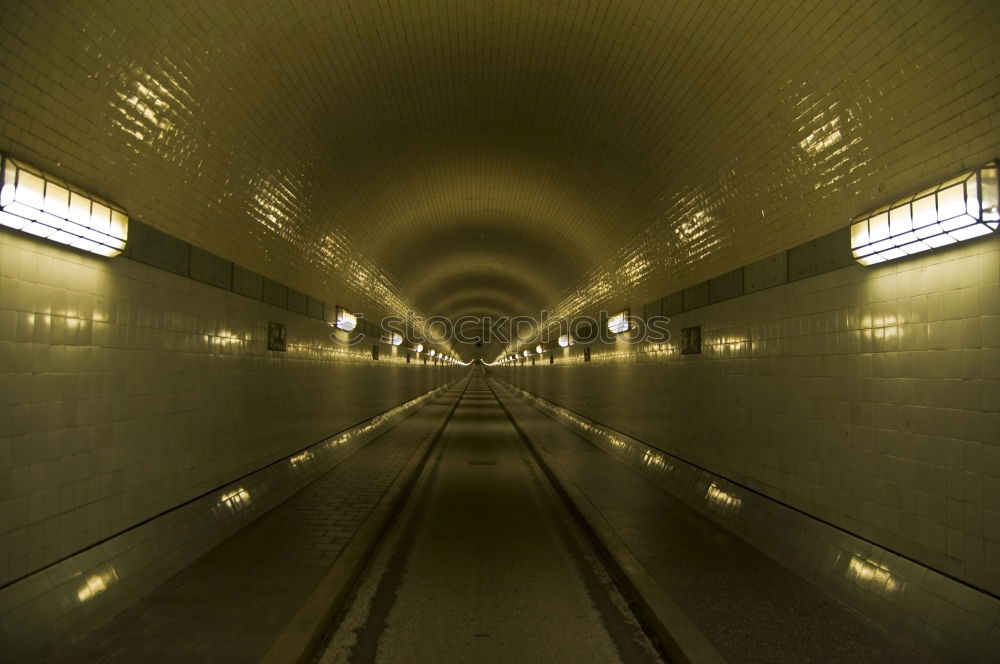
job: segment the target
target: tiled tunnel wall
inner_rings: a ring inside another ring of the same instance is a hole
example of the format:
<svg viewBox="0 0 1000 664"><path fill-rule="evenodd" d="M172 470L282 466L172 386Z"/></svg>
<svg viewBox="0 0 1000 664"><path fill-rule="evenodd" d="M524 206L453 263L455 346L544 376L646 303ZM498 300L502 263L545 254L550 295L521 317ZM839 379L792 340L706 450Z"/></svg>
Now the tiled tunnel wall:
<svg viewBox="0 0 1000 664"><path fill-rule="evenodd" d="M330 336L332 327L320 318L295 311L126 258L105 260L54 247L11 233L0 233L0 587L278 459L431 390L456 376L457 368L405 362L405 350L382 343L379 361L372 360L371 340L354 348L337 344ZM287 325L287 352L268 351L268 322Z"/></svg>
<svg viewBox="0 0 1000 664"><path fill-rule="evenodd" d="M583 362L584 345L555 349L555 361L498 366L491 370L521 388L916 561L995 595L1000 591L1000 412L1000 240L992 239L876 268L853 265L802 278L791 265L768 287L712 303L708 285L704 299L683 307L684 292L669 312L670 342L663 344L591 346L592 361ZM681 329L701 325L701 354L681 354ZM760 268L743 270L747 284L767 270ZM789 252L780 263L802 258Z"/></svg>

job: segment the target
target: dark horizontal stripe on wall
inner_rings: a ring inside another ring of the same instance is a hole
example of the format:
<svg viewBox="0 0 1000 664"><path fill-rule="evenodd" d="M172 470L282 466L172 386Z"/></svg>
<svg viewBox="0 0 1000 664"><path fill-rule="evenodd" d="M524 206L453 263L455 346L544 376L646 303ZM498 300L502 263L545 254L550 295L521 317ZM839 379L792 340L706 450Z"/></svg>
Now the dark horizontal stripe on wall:
<svg viewBox="0 0 1000 664"><path fill-rule="evenodd" d="M310 317L323 320L327 311L334 311L331 306L308 295L163 232L134 219L129 219L129 238L122 256L176 274Z"/></svg>
<svg viewBox="0 0 1000 664"><path fill-rule="evenodd" d="M850 228L846 227L798 246L693 285L643 305L644 318L654 315L670 316L794 281L836 270L856 264L850 246Z"/></svg>

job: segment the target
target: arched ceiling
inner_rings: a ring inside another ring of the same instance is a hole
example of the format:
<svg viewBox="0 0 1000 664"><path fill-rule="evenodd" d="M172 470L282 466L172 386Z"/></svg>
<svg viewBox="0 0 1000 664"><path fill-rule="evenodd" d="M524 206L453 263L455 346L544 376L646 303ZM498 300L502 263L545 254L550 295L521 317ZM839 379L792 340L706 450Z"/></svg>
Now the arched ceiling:
<svg viewBox="0 0 1000 664"><path fill-rule="evenodd" d="M839 228L873 203L992 156L1000 139L996 118L1000 13L995 2L783 3L640 0L511 0L469 1L278 0L251 4L184 0L162 3L98 0L67 2L5 3L0 12L3 42L0 66L0 148L126 206L132 216L327 301L345 302L372 315L414 311L427 315L571 313L610 303L641 302Z"/></svg>

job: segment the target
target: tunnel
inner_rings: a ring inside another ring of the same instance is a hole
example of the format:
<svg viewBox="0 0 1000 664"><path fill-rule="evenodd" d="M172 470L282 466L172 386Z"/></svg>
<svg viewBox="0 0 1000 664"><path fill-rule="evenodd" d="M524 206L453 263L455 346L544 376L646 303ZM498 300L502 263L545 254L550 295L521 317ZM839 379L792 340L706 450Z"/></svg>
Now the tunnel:
<svg viewBox="0 0 1000 664"><path fill-rule="evenodd" d="M0 17L0 662L528 663L701 662L1000 662L1000 4L983 0L804 0L172 0L5 1Z"/></svg>

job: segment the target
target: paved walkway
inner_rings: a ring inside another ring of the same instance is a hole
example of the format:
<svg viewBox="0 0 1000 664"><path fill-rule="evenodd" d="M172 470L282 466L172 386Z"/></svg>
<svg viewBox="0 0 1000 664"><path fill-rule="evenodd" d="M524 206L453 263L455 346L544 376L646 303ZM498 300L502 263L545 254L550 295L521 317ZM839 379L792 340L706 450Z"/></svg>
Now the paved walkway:
<svg viewBox="0 0 1000 664"><path fill-rule="evenodd" d="M108 623L70 647L54 654L50 661L72 663L132 664L233 662L258 662L292 618L427 437L441 424L465 385L465 381L438 397L255 522L247 526Z"/></svg>
<svg viewBox="0 0 1000 664"><path fill-rule="evenodd" d="M544 663L603 664L611 662L654 663L662 661L533 458L483 379L474 377L454 413L407 504L372 561L354 599L319 660L322 664L363 663L512 664Z"/></svg>
<svg viewBox="0 0 1000 664"><path fill-rule="evenodd" d="M913 664L930 660L681 502L633 469L620 462L506 390L503 386L491 381L498 396L547 464L554 464L626 544L641 565L706 636L726 660L735 663L803 664L808 663Z"/></svg>

